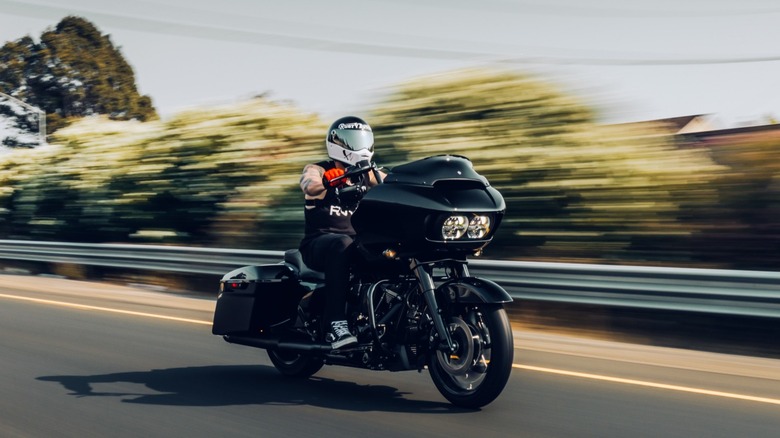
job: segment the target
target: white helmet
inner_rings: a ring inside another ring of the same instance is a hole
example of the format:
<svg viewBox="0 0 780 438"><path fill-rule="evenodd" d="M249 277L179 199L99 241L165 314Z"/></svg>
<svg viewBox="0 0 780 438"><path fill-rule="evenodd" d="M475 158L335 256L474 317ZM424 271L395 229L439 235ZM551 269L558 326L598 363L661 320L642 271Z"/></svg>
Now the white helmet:
<svg viewBox="0 0 780 438"><path fill-rule="evenodd" d="M348 165L354 165L361 161L370 161L373 155L373 148L374 140L371 127L363 120L357 117L352 116L348 116L336 120L330 127L325 142L328 154L331 159L336 160Z"/></svg>

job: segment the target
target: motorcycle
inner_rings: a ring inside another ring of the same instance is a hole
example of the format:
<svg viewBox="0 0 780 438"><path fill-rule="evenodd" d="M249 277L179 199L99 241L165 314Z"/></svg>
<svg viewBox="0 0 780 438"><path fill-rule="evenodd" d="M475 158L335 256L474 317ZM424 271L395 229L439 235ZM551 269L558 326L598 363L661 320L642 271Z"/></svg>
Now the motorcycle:
<svg viewBox="0 0 780 438"><path fill-rule="evenodd" d="M493 238L505 212L504 197L476 172L467 157L441 154L394 167L383 180L374 163L362 162L347 169L342 178L350 182L334 192L344 208L354 210L351 220L356 233L346 311L351 331L358 337L358 344L334 350L324 340L325 326L321 318L324 306L324 275L306 267L297 249L286 251L279 264L243 267L229 272L221 280L211 332L230 343L266 349L273 365L285 376L308 378L327 364L388 371L427 370L438 390L451 404L469 408L485 407L499 396L509 379L513 361L513 335L504 305L513 301L509 294L495 282L469 275L467 256L478 255ZM369 173L380 183L368 191Z"/></svg>

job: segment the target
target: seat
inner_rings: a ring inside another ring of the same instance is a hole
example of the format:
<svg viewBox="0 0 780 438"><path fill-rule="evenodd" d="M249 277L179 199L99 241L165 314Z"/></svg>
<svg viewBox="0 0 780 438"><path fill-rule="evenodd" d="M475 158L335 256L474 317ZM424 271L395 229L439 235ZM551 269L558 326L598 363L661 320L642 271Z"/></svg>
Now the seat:
<svg viewBox="0 0 780 438"><path fill-rule="evenodd" d="M284 251L284 261L293 268L301 281L316 283L321 283L325 281L325 276L322 272L313 270L306 266L298 249L292 249Z"/></svg>

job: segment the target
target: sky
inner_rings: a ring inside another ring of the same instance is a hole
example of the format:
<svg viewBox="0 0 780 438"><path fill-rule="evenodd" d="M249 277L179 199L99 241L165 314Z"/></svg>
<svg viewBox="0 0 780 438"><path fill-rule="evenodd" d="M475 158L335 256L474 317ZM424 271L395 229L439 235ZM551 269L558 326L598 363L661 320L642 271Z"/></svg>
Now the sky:
<svg viewBox="0 0 780 438"><path fill-rule="evenodd" d="M291 101L304 111L319 113L326 119L348 114L363 115L396 85L417 78L472 67L495 67L529 73L581 97L584 103L597 108L601 122L613 123L710 113L714 122L724 127L764 123L769 117L780 118L780 2L771 0L333 0L0 0L0 43L30 35L35 38L68 14L88 18L104 33L109 34L134 69L140 93L150 95L163 118L194 106L226 104L268 92L273 99Z"/></svg>

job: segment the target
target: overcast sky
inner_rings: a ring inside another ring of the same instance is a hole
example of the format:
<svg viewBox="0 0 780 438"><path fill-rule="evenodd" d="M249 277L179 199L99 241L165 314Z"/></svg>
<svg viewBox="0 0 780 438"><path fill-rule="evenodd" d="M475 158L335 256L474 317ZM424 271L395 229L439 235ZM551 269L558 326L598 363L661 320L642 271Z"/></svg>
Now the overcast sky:
<svg viewBox="0 0 780 438"><path fill-rule="evenodd" d="M269 91L274 98L294 101L302 110L320 113L327 118L347 114L363 114L386 88L416 77L465 67L494 65L535 73L583 96L588 104L599 106L604 122L630 121L695 114L712 114L727 127L780 113L780 3L775 0L376 0L0 0L0 43L29 35L38 38L44 29L70 14L85 17L111 36L135 70L140 92L150 95L163 117L191 106L226 103Z"/></svg>

